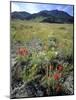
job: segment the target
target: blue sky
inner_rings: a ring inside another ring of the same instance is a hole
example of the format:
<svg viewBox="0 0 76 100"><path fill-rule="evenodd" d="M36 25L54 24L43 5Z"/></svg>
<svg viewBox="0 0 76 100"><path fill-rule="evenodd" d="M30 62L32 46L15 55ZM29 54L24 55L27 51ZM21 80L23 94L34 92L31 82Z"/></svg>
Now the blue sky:
<svg viewBox="0 0 76 100"><path fill-rule="evenodd" d="M48 4L42 4L30 3L26 3L16 2L12 2L11 6L11 10L12 12L17 11L25 11L31 13L31 14L36 13L42 10L49 10L47 11L54 10L61 10L66 12L71 15L73 15L73 6L71 5L62 5Z"/></svg>

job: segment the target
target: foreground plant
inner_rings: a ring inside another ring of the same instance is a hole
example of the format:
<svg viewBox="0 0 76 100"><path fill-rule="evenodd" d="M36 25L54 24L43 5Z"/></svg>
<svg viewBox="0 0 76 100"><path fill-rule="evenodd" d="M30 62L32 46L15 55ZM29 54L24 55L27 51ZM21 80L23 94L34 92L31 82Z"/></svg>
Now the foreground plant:
<svg viewBox="0 0 76 100"><path fill-rule="evenodd" d="M48 71L47 72L49 73L47 75L48 75L47 85L48 85L48 91L50 91L50 92L54 92L54 94L58 94L63 91L63 88L62 88L63 87L61 81L60 81L63 78L63 75L62 76L63 72L62 72L64 68L63 67L61 64L58 64L57 66L51 65L48 67ZM50 87L51 87L51 90ZM49 92L48 93L49 94ZM53 94L52 94L53 95Z"/></svg>
<svg viewBox="0 0 76 100"><path fill-rule="evenodd" d="M28 51L27 48L19 48L18 51L18 55L21 56L27 56L28 55Z"/></svg>

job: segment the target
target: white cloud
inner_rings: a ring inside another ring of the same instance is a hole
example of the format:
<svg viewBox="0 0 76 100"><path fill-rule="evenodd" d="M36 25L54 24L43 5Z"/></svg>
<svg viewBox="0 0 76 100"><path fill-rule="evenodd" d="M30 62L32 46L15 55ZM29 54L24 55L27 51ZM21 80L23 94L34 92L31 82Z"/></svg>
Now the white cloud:
<svg viewBox="0 0 76 100"><path fill-rule="evenodd" d="M30 4L26 3L28 4L24 5L24 11L31 13L35 13L39 11L39 10L36 4Z"/></svg>
<svg viewBox="0 0 76 100"><path fill-rule="evenodd" d="M31 13L35 13L40 10L37 8L37 5L29 3L13 3L12 1L11 6L11 12L18 11L25 11Z"/></svg>
<svg viewBox="0 0 76 100"><path fill-rule="evenodd" d="M69 9L70 7L71 6L66 6L63 10L65 11Z"/></svg>
<svg viewBox="0 0 76 100"><path fill-rule="evenodd" d="M18 11L20 11L20 7L15 3L11 3L11 12Z"/></svg>
<svg viewBox="0 0 76 100"><path fill-rule="evenodd" d="M11 5L11 12L18 11L24 11L28 12L32 14L32 13L36 13L42 10L55 10L55 9L64 11L69 13L70 14L74 13L73 12L72 7L71 6L61 5L56 5L46 4L48 5L44 4L42 6L42 4L28 3L12 2Z"/></svg>
<svg viewBox="0 0 76 100"><path fill-rule="evenodd" d="M57 6L59 7L55 7L57 8L55 9L62 10L62 6Z"/></svg>

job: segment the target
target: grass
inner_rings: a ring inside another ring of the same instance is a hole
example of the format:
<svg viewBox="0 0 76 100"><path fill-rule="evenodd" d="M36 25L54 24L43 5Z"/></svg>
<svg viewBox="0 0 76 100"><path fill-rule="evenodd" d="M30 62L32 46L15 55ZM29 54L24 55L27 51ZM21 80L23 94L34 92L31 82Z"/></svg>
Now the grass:
<svg viewBox="0 0 76 100"><path fill-rule="evenodd" d="M25 81L29 82L36 79L40 77L40 79L39 80L41 85L46 86L48 84L49 88L51 86L53 86L54 91L55 90L54 81L57 85L57 82L53 79L53 75L56 73L58 73L56 69L56 68L53 70L52 76L49 80L47 77L47 70L48 66L52 64L52 61L56 60L59 60L57 63L59 64L60 62L59 58L57 59L56 58L57 55L56 52L60 55L58 56L63 56L64 58L64 62L63 63L63 59L60 58L62 60L62 64L64 68L63 72L60 73L64 73L64 77L65 76L70 73L71 68L73 72L73 66L72 62L70 66L70 64L67 64L67 61L65 61L68 57L68 59L72 57L73 57L73 24L66 24L48 23L42 23L35 21L37 22L32 21L20 20L12 20L11 23L11 39L13 44L15 42L20 43L24 43L24 47L26 43L30 41L32 42L33 38L34 39L38 40L35 42L39 42L39 40L42 44L43 50L38 52L37 53L37 48L35 52L29 53L32 55L28 55L26 60L26 56L25 59L19 58L18 57L18 62L20 62L22 61L26 63L27 61L27 68L26 68L21 72L22 74L22 79ZM28 49L32 49L34 47L32 47ZM55 67L57 67L57 65L54 66L54 63L53 66ZM44 73L44 74L41 72L42 70ZM66 63L66 67L64 64ZM59 80L58 82L60 82ZM41 74L38 74L39 73Z"/></svg>
<svg viewBox="0 0 76 100"><path fill-rule="evenodd" d="M18 41L19 40L20 41L24 41L32 39L34 37L35 37L39 38L43 40L48 38L50 36L56 36L59 40L62 39L72 39L73 35L73 24L55 24L43 23L28 21L15 20L11 21L11 32L13 33L11 33L15 40Z"/></svg>
<svg viewBox="0 0 76 100"><path fill-rule="evenodd" d="M14 20L12 21L11 22L11 37L13 41L14 42L18 42L16 41L23 43L21 42L26 42L35 38L38 38L42 40L45 45L47 45L48 38L52 37L56 38L58 42L57 46L60 51L62 50L65 54L66 54L72 51L73 49L73 24L60 24L50 23L52 24L48 23L42 23L31 21L30 21L22 20L24 21L20 20Z"/></svg>

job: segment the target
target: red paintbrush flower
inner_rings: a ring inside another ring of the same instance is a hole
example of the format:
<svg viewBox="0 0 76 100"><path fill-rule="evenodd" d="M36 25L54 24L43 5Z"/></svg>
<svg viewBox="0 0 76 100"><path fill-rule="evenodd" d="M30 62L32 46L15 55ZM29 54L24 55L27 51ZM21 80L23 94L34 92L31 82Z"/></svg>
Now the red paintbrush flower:
<svg viewBox="0 0 76 100"><path fill-rule="evenodd" d="M62 71L63 70L63 66L62 65L58 65L57 68L58 71Z"/></svg>
<svg viewBox="0 0 76 100"><path fill-rule="evenodd" d="M60 74L59 73L55 73L53 77L54 77L55 80L59 80L60 76Z"/></svg>
<svg viewBox="0 0 76 100"><path fill-rule="evenodd" d="M28 54L28 50L25 48L19 48L18 53L18 55L22 56L26 56Z"/></svg>

